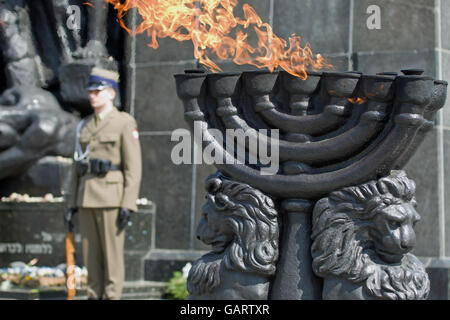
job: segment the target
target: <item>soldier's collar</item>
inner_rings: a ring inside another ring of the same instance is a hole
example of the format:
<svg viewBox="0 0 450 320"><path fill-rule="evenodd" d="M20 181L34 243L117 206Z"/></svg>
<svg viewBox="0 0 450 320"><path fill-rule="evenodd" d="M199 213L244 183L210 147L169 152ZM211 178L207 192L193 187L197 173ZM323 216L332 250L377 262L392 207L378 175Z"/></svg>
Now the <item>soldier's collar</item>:
<svg viewBox="0 0 450 320"><path fill-rule="evenodd" d="M115 107L111 106L107 108L101 112L95 115L101 120L103 120L106 116L107 114L111 112L114 108Z"/></svg>

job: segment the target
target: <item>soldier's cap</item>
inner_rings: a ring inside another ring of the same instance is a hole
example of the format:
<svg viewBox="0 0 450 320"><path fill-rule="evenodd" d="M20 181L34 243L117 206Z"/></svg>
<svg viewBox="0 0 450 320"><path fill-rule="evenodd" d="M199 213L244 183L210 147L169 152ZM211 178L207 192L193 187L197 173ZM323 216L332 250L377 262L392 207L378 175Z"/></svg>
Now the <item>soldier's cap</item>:
<svg viewBox="0 0 450 320"><path fill-rule="evenodd" d="M111 88L118 89L119 75L117 72L105 69L94 67L92 70L90 75L88 79L88 84L86 88L88 90L102 90L107 88Z"/></svg>

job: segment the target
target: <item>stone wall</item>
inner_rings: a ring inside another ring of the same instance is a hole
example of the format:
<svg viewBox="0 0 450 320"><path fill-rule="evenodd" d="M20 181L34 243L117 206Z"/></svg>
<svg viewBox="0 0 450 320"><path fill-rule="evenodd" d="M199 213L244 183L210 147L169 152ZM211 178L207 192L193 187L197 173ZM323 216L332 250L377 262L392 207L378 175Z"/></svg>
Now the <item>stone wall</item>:
<svg viewBox="0 0 450 320"><path fill-rule="evenodd" d="M314 53L322 53L339 71L356 70L369 74L386 71L398 71L409 68L423 68L426 74L437 79L450 80L450 0L241 0L252 5L263 20L271 24L276 34L284 38L294 33L303 37L303 44L309 42ZM154 50L145 45L151 40L145 35L127 38L127 53L125 62L127 73L127 109L137 118L143 147L144 169L141 197L146 197L155 202L157 206L154 261L161 259L183 261L194 257L207 248L195 239L195 230L204 196L203 183L207 175L215 171L212 166L200 165L174 165L169 155L176 142L170 142L171 131L178 128L186 128L181 101L176 97L174 74L197 67L191 44L168 39L160 40L160 49ZM448 269L450 265L450 229L450 198L450 98L446 107L440 112L435 128L428 135L418 151L405 168L409 175L417 184L417 199L422 220L417 227L417 246L414 253L427 263L432 281L432 298L448 299ZM368 15L367 8L371 5L377 5L381 10L381 29L368 29L367 24ZM253 70L253 67L239 66L226 61L219 63L224 71ZM130 22L138 21L139 17L130 15Z"/></svg>

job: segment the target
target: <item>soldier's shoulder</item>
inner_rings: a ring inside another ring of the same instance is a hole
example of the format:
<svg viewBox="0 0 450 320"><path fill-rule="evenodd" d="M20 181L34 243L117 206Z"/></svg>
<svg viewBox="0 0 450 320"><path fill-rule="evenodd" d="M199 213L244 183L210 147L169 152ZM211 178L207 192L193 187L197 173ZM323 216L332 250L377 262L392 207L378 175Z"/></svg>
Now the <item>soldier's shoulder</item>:
<svg viewBox="0 0 450 320"><path fill-rule="evenodd" d="M130 123L135 124L136 122L135 118L132 115L125 111L119 111L120 118L123 122L128 123Z"/></svg>

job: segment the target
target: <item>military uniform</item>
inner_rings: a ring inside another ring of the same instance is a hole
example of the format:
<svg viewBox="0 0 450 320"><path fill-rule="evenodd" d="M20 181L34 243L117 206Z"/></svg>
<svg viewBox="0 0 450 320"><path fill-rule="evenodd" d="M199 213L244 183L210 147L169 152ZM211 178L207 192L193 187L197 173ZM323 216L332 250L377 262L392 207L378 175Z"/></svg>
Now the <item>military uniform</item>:
<svg viewBox="0 0 450 320"><path fill-rule="evenodd" d="M89 144L89 157L99 159L105 158L110 160L113 165L121 166L123 170L113 170L104 175L97 175L92 173L88 173L78 178L77 182L78 186L76 194L69 205L75 207L97 208L112 207L124 207L133 211L137 211L136 200L138 196L141 176L141 152L139 140L137 132L137 125L135 120L132 116L125 112L120 112L115 108L107 114L103 120L96 119L95 115L88 116L84 125L81 130L79 139L81 146L85 150Z"/></svg>
<svg viewBox="0 0 450 320"><path fill-rule="evenodd" d="M76 172L76 165L74 165L74 178L68 200L68 208L78 208L84 262L88 270L88 297L95 299L101 299L104 294L109 299L120 299L124 278L124 259L123 255L125 230L119 227L118 222L119 208L126 208L132 211L137 211L136 201L139 194L142 168L141 159L141 151L136 122L132 116L113 107L101 120L97 114L91 115L84 119L79 131L78 140L82 150L88 150L88 160L97 159L105 159L110 160L111 168L107 173L100 174L92 172L92 168L81 174Z"/></svg>

